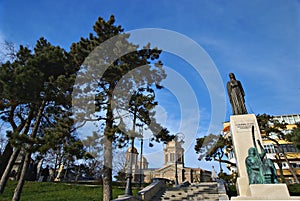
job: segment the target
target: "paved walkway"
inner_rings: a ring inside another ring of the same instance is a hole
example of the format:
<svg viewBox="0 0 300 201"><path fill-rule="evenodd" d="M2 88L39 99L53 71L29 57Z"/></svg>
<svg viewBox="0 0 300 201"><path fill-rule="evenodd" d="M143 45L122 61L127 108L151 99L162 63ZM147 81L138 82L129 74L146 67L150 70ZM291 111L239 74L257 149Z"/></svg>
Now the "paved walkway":
<svg viewBox="0 0 300 201"><path fill-rule="evenodd" d="M152 198L152 201L175 201L196 200L218 200L220 199L218 191L218 186L217 182L206 182L204 183L193 183L189 186L187 187L175 188L177 187L172 188L168 188L165 192L156 193L158 194Z"/></svg>

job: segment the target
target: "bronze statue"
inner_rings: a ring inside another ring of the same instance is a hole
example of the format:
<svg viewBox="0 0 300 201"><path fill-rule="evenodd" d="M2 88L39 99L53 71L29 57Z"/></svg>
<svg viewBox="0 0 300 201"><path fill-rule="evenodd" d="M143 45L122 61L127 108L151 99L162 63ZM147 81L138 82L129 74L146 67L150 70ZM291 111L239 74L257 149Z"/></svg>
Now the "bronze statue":
<svg viewBox="0 0 300 201"><path fill-rule="evenodd" d="M247 171L249 180L249 184L262 184L263 182L263 175L262 175L260 170L262 165L256 149L252 147L248 149L248 155L245 162L246 162Z"/></svg>
<svg viewBox="0 0 300 201"><path fill-rule="evenodd" d="M227 82L227 90L232 108L233 115L246 114L247 114L244 97L245 95L243 88L240 81L236 80L235 75L232 73L229 74L230 79L231 80Z"/></svg>
<svg viewBox="0 0 300 201"><path fill-rule="evenodd" d="M248 151L248 155L245 161L248 175L249 183L250 184L265 184L278 183L276 171L275 167L272 161L269 159L265 157L266 153L260 141L258 139L257 142L261 149L261 153L258 153L255 141L254 134L254 126L252 126L252 134L253 142L255 147L251 147Z"/></svg>

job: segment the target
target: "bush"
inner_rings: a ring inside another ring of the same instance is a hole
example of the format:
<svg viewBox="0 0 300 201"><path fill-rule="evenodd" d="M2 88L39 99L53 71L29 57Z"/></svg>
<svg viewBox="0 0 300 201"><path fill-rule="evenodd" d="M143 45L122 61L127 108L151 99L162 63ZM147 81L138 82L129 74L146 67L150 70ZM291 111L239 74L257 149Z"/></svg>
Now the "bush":
<svg viewBox="0 0 300 201"><path fill-rule="evenodd" d="M289 184L288 187L289 191L291 196L300 196L300 184Z"/></svg>
<svg viewBox="0 0 300 201"><path fill-rule="evenodd" d="M233 196L237 196L237 192L236 187L235 185L228 185L226 189L228 197L231 198Z"/></svg>

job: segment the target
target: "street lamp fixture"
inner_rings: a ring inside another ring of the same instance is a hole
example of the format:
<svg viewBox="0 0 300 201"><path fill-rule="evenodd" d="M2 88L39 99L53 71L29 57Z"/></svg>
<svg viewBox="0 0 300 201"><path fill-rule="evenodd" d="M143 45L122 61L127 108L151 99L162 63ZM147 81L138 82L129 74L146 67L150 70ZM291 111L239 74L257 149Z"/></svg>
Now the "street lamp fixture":
<svg viewBox="0 0 300 201"><path fill-rule="evenodd" d="M132 166L134 151L134 137L132 137L131 140L131 148L129 156L129 163L128 172L126 180L126 182L125 195L130 196L132 196L133 195L132 190L132 177L133 179L132 172Z"/></svg>
<svg viewBox="0 0 300 201"><path fill-rule="evenodd" d="M175 142L175 186L179 185L178 178L178 168L177 165L178 167L177 147L178 142L180 145L184 143L183 138L184 140L184 134L182 133L177 133L175 136L174 140Z"/></svg>
<svg viewBox="0 0 300 201"><path fill-rule="evenodd" d="M141 136L140 138L141 142L140 153L140 166L139 171L140 169L139 176L139 188L143 187L142 186L142 180L143 176L142 178L143 170L142 172L143 168L143 160L142 162L143 158L143 125L141 124L139 128L139 132Z"/></svg>

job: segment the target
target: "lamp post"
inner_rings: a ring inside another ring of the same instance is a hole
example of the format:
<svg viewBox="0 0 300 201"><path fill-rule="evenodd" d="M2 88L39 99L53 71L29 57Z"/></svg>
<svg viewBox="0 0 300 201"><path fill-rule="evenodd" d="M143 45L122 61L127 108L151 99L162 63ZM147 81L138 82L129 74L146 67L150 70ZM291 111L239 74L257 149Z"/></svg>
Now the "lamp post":
<svg viewBox="0 0 300 201"><path fill-rule="evenodd" d="M174 138L175 142L175 185L176 187L179 183L178 182L178 174L177 159L177 138L176 137Z"/></svg>
<svg viewBox="0 0 300 201"><path fill-rule="evenodd" d="M132 165L134 150L134 137L132 137L131 140L131 148L129 156L129 161L128 174L126 180L127 180L126 182L125 195L129 196L133 195L132 192L132 177L133 179L132 172Z"/></svg>
<svg viewBox="0 0 300 201"><path fill-rule="evenodd" d="M221 160L223 156L223 154L219 152L215 153L217 154L219 159L219 163L220 173L223 173L222 164L221 165ZM221 151L222 151L222 150L221 149Z"/></svg>
<svg viewBox="0 0 300 201"><path fill-rule="evenodd" d="M139 181L139 188L143 187L142 186L142 176L143 170L142 172L143 166L142 168L143 163L142 159L143 161L143 126L141 123L140 128L141 142L141 146L140 155L141 153L140 158L140 166L139 170L140 168Z"/></svg>
<svg viewBox="0 0 300 201"><path fill-rule="evenodd" d="M177 133L175 136L174 140L175 142L175 186L177 186L179 184L178 179L178 169L177 164L178 166L177 150L177 144L180 143L180 144L184 143L183 138L184 140L184 134L180 133Z"/></svg>
<svg viewBox="0 0 300 201"><path fill-rule="evenodd" d="M131 148L129 158L129 167L126 184L125 193L126 196L131 196L133 195L132 190L132 177L133 179L132 172L132 165L134 153L134 143L135 135L136 119L137 116L136 111L133 115L133 124L131 136Z"/></svg>

